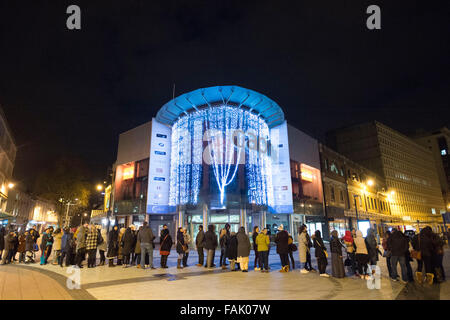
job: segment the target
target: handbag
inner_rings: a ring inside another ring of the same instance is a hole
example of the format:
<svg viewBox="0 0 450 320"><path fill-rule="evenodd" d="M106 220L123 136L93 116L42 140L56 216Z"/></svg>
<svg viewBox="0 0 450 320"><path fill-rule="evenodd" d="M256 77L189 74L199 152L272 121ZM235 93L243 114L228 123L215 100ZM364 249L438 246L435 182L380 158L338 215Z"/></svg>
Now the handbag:
<svg viewBox="0 0 450 320"><path fill-rule="evenodd" d="M328 258L328 254L326 248L324 248L316 239L316 241L322 249L326 258Z"/></svg>
<svg viewBox="0 0 450 320"><path fill-rule="evenodd" d="M39 251L39 248L37 244L35 244L37 243L33 244L33 251Z"/></svg>
<svg viewBox="0 0 450 320"><path fill-rule="evenodd" d="M383 255L382 256L386 258L392 257L391 256L391 251L389 250L384 250Z"/></svg>
<svg viewBox="0 0 450 320"><path fill-rule="evenodd" d="M297 246L293 243L289 246L291 246L291 251L294 252L298 250Z"/></svg>
<svg viewBox="0 0 450 320"><path fill-rule="evenodd" d="M412 249L410 253L411 258L413 258L417 260L421 260L421 251L419 250ZM420 235L418 237L419 247L420 249L420 237L421 239Z"/></svg>
<svg viewBox="0 0 450 320"><path fill-rule="evenodd" d="M344 266L351 266L352 264L350 259L347 255L347 257L344 262Z"/></svg>

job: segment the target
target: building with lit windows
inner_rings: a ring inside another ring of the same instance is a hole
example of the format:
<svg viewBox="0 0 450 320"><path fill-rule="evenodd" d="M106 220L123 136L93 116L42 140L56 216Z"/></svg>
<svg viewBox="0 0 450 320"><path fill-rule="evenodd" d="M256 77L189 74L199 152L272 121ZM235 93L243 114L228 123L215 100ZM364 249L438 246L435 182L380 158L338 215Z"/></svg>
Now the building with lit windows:
<svg viewBox="0 0 450 320"><path fill-rule="evenodd" d="M266 96L251 90L236 86L218 86L200 89L179 96L165 104L151 121L120 135L113 190L113 220L120 225L141 224L146 218L156 235L165 223L173 234L177 225L187 226L194 238L200 225L214 224L217 231L229 223L233 232L243 225L249 233L254 226L265 226L273 236L280 224L295 236L297 227L306 222L324 224L322 190L318 144L316 140L287 124L282 110L278 104Z"/></svg>
<svg viewBox="0 0 450 320"><path fill-rule="evenodd" d="M6 211L6 207L8 198L8 190L14 187L12 180L12 174L14 166L17 149L11 130L9 126L5 115L2 108L0 106L0 220L3 224L8 223L8 219L12 216L10 213Z"/></svg>
<svg viewBox="0 0 450 320"><path fill-rule="evenodd" d="M442 224L442 218L441 213L446 212L437 171L433 155L431 151L415 142L406 136L378 122L374 121L335 130L328 133L327 138L328 145L349 158L373 171L385 179L387 191L392 193L390 207L392 216L402 219L405 226L419 226L425 224L432 225L437 231L437 226Z"/></svg>
<svg viewBox="0 0 450 320"><path fill-rule="evenodd" d="M326 209L325 215L329 223L329 231L336 230L343 236L345 231L356 227L366 233L367 227L373 227L381 236L388 227L403 225L403 220L398 217L391 215L390 206L391 195L387 192L386 182L384 178L324 145L320 144L320 150L324 198Z"/></svg>

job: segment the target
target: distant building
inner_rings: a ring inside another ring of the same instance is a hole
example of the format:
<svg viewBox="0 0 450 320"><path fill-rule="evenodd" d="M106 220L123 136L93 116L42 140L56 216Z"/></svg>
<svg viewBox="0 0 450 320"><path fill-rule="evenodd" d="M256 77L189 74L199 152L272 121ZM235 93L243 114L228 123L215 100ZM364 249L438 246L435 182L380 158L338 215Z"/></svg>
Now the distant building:
<svg viewBox="0 0 450 320"><path fill-rule="evenodd" d="M418 144L406 136L378 122L374 121L334 130L327 134L327 143L339 152L381 176L385 179L388 193L392 194L391 207L392 216L402 218L404 225L408 226L424 224L432 225L437 232L437 226L442 224L441 212L445 212L445 206L441 191L441 188L433 154L430 150Z"/></svg>
<svg viewBox="0 0 450 320"><path fill-rule="evenodd" d="M365 232L369 226L375 229L381 236L388 227L402 225L402 219L391 215L390 208L390 198L388 194L385 179L377 174L367 169L324 145L320 144L321 163L325 205L326 205L326 216L329 221L329 230L337 230L339 234L344 235L345 231L353 228L358 228ZM357 227L357 219L360 225Z"/></svg>
<svg viewBox="0 0 450 320"><path fill-rule="evenodd" d="M10 213L6 211L6 204L8 197L8 189L13 188L12 176L16 155L17 150L15 142L10 128L3 110L0 105L0 219L3 223L8 223L8 218L10 217Z"/></svg>
<svg viewBox="0 0 450 320"><path fill-rule="evenodd" d="M429 149L433 154L443 195L447 206L447 211L450 211L450 148L449 150L450 142L450 130L446 127L441 128L441 129L429 132L416 133L416 134L411 136L413 140Z"/></svg>

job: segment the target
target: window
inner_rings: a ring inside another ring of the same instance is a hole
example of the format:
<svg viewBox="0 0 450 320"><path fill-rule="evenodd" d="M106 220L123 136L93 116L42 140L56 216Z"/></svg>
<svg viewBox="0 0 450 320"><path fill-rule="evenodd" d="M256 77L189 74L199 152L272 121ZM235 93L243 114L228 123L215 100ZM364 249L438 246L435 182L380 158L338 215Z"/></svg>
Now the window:
<svg viewBox="0 0 450 320"><path fill-rule="evenodd" d="M334 202L335 200L335 196L334 187L330 187L330 191L331 201Z"/></svg>
<svg viewBox="0 0 450 320"><path fill-rule="evenodd" d="M344 202L344 195L342 190L340 190L340 201L343 202Z"/></svg>

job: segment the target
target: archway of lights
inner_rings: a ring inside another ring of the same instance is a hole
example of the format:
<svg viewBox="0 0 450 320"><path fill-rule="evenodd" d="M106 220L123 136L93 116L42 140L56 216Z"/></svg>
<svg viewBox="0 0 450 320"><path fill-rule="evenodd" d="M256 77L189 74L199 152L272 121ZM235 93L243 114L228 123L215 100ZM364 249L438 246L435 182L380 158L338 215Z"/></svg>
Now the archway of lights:
<svg viewBox="0 0 450 320"><path fill-rule="evenodd" d="M216 184L219 195L219 201L221 205L225 205L227 197L227 189L238 177L245 176L246 195L248 203L271 206L273 202L272 175L270 153L270 128L264 119L247 108L226 103L219 103L214 105L209 104L201 108L196 108L190 112L186 112L173 123L172 130L170 184L169 205L198 204L206 166L209 166L209 171L214 178L208 182ZM240 170L244 174L239 174Z"/></svg>

